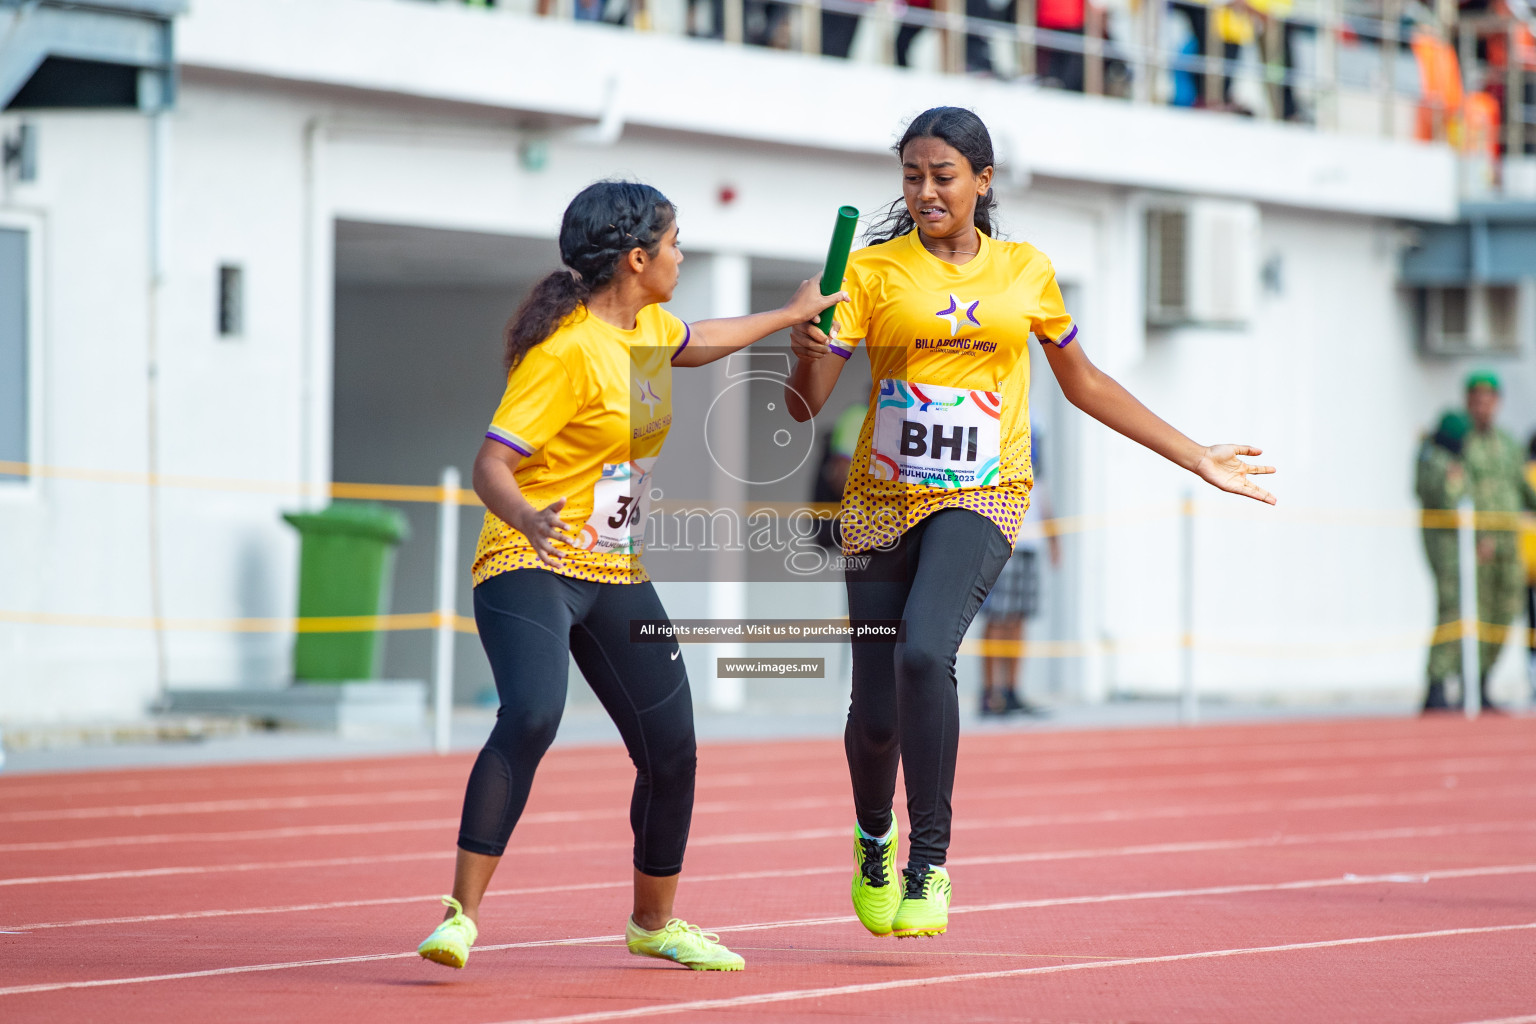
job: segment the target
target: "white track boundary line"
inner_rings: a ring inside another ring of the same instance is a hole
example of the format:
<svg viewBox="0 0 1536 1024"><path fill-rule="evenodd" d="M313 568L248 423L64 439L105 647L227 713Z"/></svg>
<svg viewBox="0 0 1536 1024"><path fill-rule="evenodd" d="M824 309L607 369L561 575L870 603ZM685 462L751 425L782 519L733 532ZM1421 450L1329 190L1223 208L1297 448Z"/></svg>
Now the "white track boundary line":
<svg viewBox="0 0 1536 1024"><path fill-rule="evenodd" d="M1508 1017L1471 1022L1467 1022L1467 1024L1536 1024L1536 1015L1523 1015L1525 1016Z"/></svg>
<svg viewBox="0 0 1536 1024"><path fill-rule="evenodd" d="M1391 942L1420 940L1536 929L1536 922L1527 923L1380 935L1258 947L1236 948L1185 953L936 976L851 985L794 990L657 1005L630 1009L522 1020L521 1024L577 1024L673 1014L700 1010L721 1009L853 995L926 986L1034 976L1077 971L1140 966Z"/></svg>
<svg viewBox="0 0 1536 1024"><path fill-rule="evenodd" d="M258 917L272 913L297 913L419 903L435 900L436 895L427 894L410 897L377 897L370 900L346 900L213 910L188 910L176 913L154 913L116 918L83 918L73 921L46 921L8 926L21 933L70 927L93 927L230 917ZM950 864L958 867L1051 860L1091 860L1095 857L1190 852L1189 843L1166 846L1119 847L1110 851L1053 851L1040 854L1007 854L1000 857L955 858ZM1421 838L1534 828L1536 823L1486 823L1482 826L1426 826L1421 829L1390 829L1390 834L1344 834L1346 840L1373 841L1383 838ZM843 874L849 867L841 863L836 866L796 867L712 875L689 875L687 884L699 884ZM620 880L489 890L486 897L513 897L605 889L627 889L630 883ZM1536 869L1536 863L1502 867L1470 867L1415 874L1415 878L1468 878L1480 875L1521 874ZM1060 897L1019 903L985 904L979 908L1064 906L1070 903L1092 903L1098 897ZM1197 892L1251 892L1248 886L1202 889ZM1272 838L1243 841L1250 846L1285 846ZM1362 881L1402 880L1396 875L1362 875ZM1316 883L1294 883L1304 887L1314 884L1353 884L1352 877L1341 880L1323 880ZM1321 837L1289 837L1301 841L1318 838L1324 841L1340 841L1337 834ZM971 913L978 909L955 907L950 913ZM1257 892L1274 887L1266 883ZM1169 892L1196 892L1192 890L1165 890ZM840 921L844 918L824 918L828 921ZM1220 849L1241 849L1230 845Z"/></svg>
<svg viewBox="0 0 1536 1024"><path fill-rule="evenodd" d="M438 898L434 893L399 897L387 897L263 907L222 909L12 925L16 933L83 927L334 910L428 902ZM953 867L1054 860L1089 859L1093 857L1174 852L1195 852L1188 843L1173 848L1159 847L1124 848L1116 851L1088 850L962 858L950 862ZM711 883L807 877L847 872L845 865L688 876L690 886ZM609 881L489 890L486 897L510 897L611 889L629 889L630 880ZM1507 829L1447 826L1412 830L1390 830L1396 834L1386 838L1411 838L1472 832L1502 831ZM1017 903L987 905L982 909L1006 907L1039 907L1098 901L1098 897L1063 897ZM1460 872L1483 874L1514 874L1536 869L1536 865L1494 869L1446 869L1433 875L1438 878L1464 877ZM1384 836L1365 833L1326 837L1334 841L1372 841ZM1255 839L1248 846L1297 845ZM1379 880L1401 880L1394 876L1359 876ZM1536 828L1536 824L1518 823L1511 828L1525 829ZM953 908L952 913L971 912L963 908ZM1227 887L1202 892L1227 892ZM1243 885L1229 891L1249 891ZM1431 876L1414 873L1414 880ZM1226 844L1221 849L1243 848ZM1301 841L1307 837L1290 837Z"/></svg>
<svg viewBox="0 0 1536 1024"><path fill-rule="evenodd" d="M193 814L303 809L378 804L393 804L462 799L462 790L429 789L355 793L341 793L299 797L256 798L176 803L167 803L7 812L0 815L0 823L55 821L72 821L109 818L131 818Z"/></svg>
<svg viewBox="0 0 1536 1024"><path fill-rule="evenodd" d="M742 999L780 1001L786 998L811 998L818 994L844 994L933 983L1049 973L1065 969L1118 964L1159 963L1253 952L1270 952L1386 941L1536 928L1536 923L1478 927L1239 949L987 972L857 986L847 986L790 993L772 993ZM305 968L417 957L415 951L230 967L133 977L43 983L0 988L0 997ZM1205 895L1375 884L1396 880L1400 875L1378 876L1263 884L1246 887L1226 887L1067 898L1099 902L1186 897ZM525 1024L548 1024L638 1016L739 1004L732 1002L704 1001L614 1012L615 1016L599 1015L553 1018ZM577 945L623 941L622 934L538 940L476 947L477 953L559 945ZM853 922L853 915L738 925L717 929L723 933L754 931ZM1536 872L1536 864L1457 870L1451 877ZM1018 909L1018 904L967 908L972 912ZM1430 871L1425 878L1436 878L1450 873Z"/></svg>
<svg viewBox="0 0 1536 1024"><path fill-rule="evenodd" d="M1483 821L1471 824L1442 824L1297 835L1271 834L1233 840L1187 840L1182 843L1147 843L1131 845L953 858L951 864L1022 864L1034 861L1085 860L1096 857L1131 857L1150 854L1187 854L1271 846L1309 846L1315 844L1444 837L1448 835L1480 835L1489 832L1522 832L1536 828L1536 821ZM456 854L452 851L435 851L418 854L381 854L370 857L339 857L286 861L254 861L242 864L194 864L182 867L144 867L128 870L101 870L69 875L33 875L17 878L0 878L0 887L74 883L85 881L117 881L126 878L164 878L179 875L213 875L262 870L298 870L316 867L352 867L420 860L444 860ZM849 834L845 826L834 829L804 829L798 832L756 832L700 838L693 846L720 846L768 841L796 841L823 840ZM593 843L587 847L629 846L625 843ZM577 843L555 849L582 849ZM805 869L807 874L821 869Z"/></svg>
<svg viewBox="0 0 1536 1024"><path fill-rule="evenodd" d="M0 812L0 823L64 821L319 808L387 803L391 804L462 799L462 788L393 790L364 793L350 792L287 797L275 797L29 810ZM1388 778L1404 775L1486 774L1518 773L1536 766L1536 757L1469 756L1428 762L1418 758L1359 768L1272 768L1253 772L1219 771L1180 777L1147 779L1143 773L1136 777L1141 788L1157 782L1178 786L1206 778L1260 781L1254 777L1277 773L1291 781L1334 778L1334 772L1343 772L1345 777ZM733 774L711 773L702 780L705 788L731 788L762 783L764 777L761 772ZM1074 792L1073 782L1025 788L1004 787L998 796ZM822 780L826 773L818 771L796 775L774 774L775 781ZM1091 788L1105 783L1095 780L1085 784ZM971 790L967 790L985 796L987 789ZM1039 766L1023 765L1033 772ZM1119 779L1106 784L1123 785Z"/></svg>
<svg viewBox="0 0 1536 1024"><path fill-rule="evenodd" d="M965 763L983 769L1029 768L1038 772L1096 767L1117 768L1137 765L1138 754L1152 754L1159 765L1214 763L1258 763L1290 756L1325 755L1328 759L1420 754L1426 756L1449 755L1466 746L1462 737L1400 735L1378 739L1338 741L1335 730L1311 740L1248 744L1219 737L1220 743L1202 743L1209 735L1178 734L1176 742L1136 742L1136 732L1116 730L1114 751L1082 751L1081 740L1062 740L1064 734L1031 732L967 735L988 745L1005 738L1015 741L1019 749L1004 751L976 751ZM245 774L255 765L242 764L192 767L201 778L171 780L178 767L149 768L145 778L91 785L92 792L148 792L170 790L228 788L227 774ZM345 768L330 777L341 783L413 779L441 772L456 781L463 777L472 751L465 750L444 761L423 753L402 755L420 762L406 767ZM714 770L727 771L805 760L803 750L778 751L782 747L804 745L799 741L772 742L765 757L726 757L742 750L738 744L704 746ZM540 767L541 777L610 770L610 754L621 749L617 746L556 751ZM0 800L28 796L73 796L81 790L80 773L70 773L64 778L17 776L0 781ZM1529 749L1529 737L1504 735L1480 740L1479 751L1522 753ZM264 785L312 785L312 775L291 771L265 777ZM325 762L327 770L352 762ZM1156 730L1167 736L1172 729Z"/></svg>
<svg viewBox="0 0 1536 1024"><path fill-rule="evenodd" d="M1391 808L1413 804L1492 800L1536 794L1536 784L1483 789L1438 787L1387 795L1370 792L1277 800L1252 800L1222 804L1177 804L1173 807L1081 812L1077 814L1043 814L956 821L954 831L1000 827L1035 827L1053 824L1092 824L1104 821L1137 821L1232 814L1269 814L1276 811L1330 811L1347 808ZM400 821L367 821L349 824L308 824L270 829L246 829L236 832L159 832L149 835L112 835L91 840L38 841L34 843L0 843L0 854L27 854L115 846L153 846L172 843L223 843L227 841L277 840L325 835L366 835L382 832L424 831L458 826L459 818L423 818ZM846 797L826 800L717 804L707 812L720 814L771 809L810 809L847 804ZM519 847L519 854L575 851L594 848L592 843L574 845ZM543 815L529 814L517 824L538 824ZM594 820L613 817L614 811L590 812ZM699 837L693 843L708 844L708 837Z"/></svg>

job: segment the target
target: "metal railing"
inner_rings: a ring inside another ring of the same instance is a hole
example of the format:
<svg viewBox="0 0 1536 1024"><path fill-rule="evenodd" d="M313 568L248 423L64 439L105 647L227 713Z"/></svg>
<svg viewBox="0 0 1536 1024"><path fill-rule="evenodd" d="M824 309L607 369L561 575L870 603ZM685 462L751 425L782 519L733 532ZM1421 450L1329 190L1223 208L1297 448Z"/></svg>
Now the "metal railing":
<svg viewBox="0 0 1536 1024"><path fill-rule="evenodd" d="M1082 31L1038 27L1038 0L1012 0L1000 10L980 0L929 1L932 7L912 7L902 0L439 0L558 19L599 20L643 31L666 32L845 59L853 18L860 33L875 33L858 48L863 57L890 66L920 33L937 33L935 70L953 74L976 73L1152 104L1193 106L1266 118L1284 117L1331 131L1370 131L1389 138L1419 136L1492 161L1488 176L1496 183L1503 179L1497 162L1507 155L1531 162L1525 187L1536 197L1536 41L1527 25L1509 15L1461 16L1451 0L1304 0L1279 15L1197 2L1141 0L1106 8L1085 3ZM1448 98L1427 82L1426 58L1415 41L1422 33L1449 56L1456 95ZM1068 55L1078 81L1063 83L1042 74L1042 55ZM1242 82L1251 96L1255 82L1264 101L1247 110L1227 99L1233 82ZM1222 35L1222 20L1241 28L1247 42L1237 48ZM824 37L823 18L843 19L836 44ZM1495 111L1496 131L1487 124L1488 112ZM1352 116L1340 116L1346 99ZM1479 96L1469 107L1462 97Z"/></svg>

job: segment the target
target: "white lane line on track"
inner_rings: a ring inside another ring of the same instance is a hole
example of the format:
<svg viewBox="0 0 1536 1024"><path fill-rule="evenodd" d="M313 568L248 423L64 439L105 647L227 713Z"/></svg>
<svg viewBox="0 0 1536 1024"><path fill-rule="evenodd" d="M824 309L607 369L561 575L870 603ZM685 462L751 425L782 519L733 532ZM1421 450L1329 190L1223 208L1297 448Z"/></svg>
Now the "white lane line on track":
<svg viewBox="0 0 1536 1024"><path fill-rule="evenodd" d="M1175 768L1179 766L1219 765L1229 769L1234 765L1255 766L1309 749L1293 745L1265 745L1256 747L1202 748L1192 752L1182 749L1157 748L1158 757L1152 761L1122 752L1112 755L1076 752L1063 758L1025 749L1016 755L981 752L965 761L969 771L987 777L1026 768L1030 772L1074 771L1078 769ZM1514 737L1506 743L1495 739L1479 747L1475 755L1463 754L1461 741L1453 751L1435 751L1436 742L1408 741L1386 745L1374 742L1344 743L1321 749L1331 764L1352 757L1380 757L1384 755L1413 755L1412 760L1395 761L1404 765L1424 766L1425 758L1462 757L1461 764L1474 769L1473 761L1484 763L1492 754L1524 754L1531 748L1526 737ZM75 780L56 789L60 797L86 791L94 795L123 790L91 780ZM760 772L741 772L745 765L714 765L709 767L712 777L735 782L760 780ZM337 775L331 781L375 781L398 776L398 769L362 769ZM41 786L7 786L0 782L0 802L24 795L43 795ZM17 814L86 814L93 816L99 812L119 812L118 808L83 808L29 812ZM262 785L303 785L313 778L280 775L261 779ZM563 765L569 775L573 769L607 772L614 768L608 757L601 766ZM145 804L143 814L190 804L159 803ZM541 765L541 775L556 774L554 765ZM178 779L177 789L200 788L194 779L184 787ZM142 785L128 785L126 791L143 792ZM421 778L420 769L412 769L408 777ZM1300 765L1295 771L1314 771ZM1446 769L1455 769L1455 760ZM205 801L217 804L225 801Z"/></svg>
<svg viewBox="0 0 1536 1024"><path fill-rule="evenodd" d="M1536 829L1536 822L1497 822L1463 826L1436 826L1294 836L1268 836L1239 840L1221 840L1089 849L1061 850L955 858L949 864L956 867L1089 859L1109 857L1220 851L1349 842L1374 842L1386 839L1428 838ZM300 904L275 907L237 908L112 918L19 924L14 927L35 930L142 923L158 921L259 915L404 904L434 900L433 894ZM689 875L690 885L781 878L798 878L847 872L846 864L707 875ZM508 897L629 887L629 880L619 880L494 890L488 896ZM1402 880L1392 876L1346 876L1336 884L1349 884L1360 877L1374 882ZM1486 873L1483 869L1449 869L1435 877L1460 877L1455 870L1470 870ZM1018 906L1056 905L1048 902L1022 904ZM1520 873L1515 869L1497 869L1501 873ZM1416 873L1415 880L1428 876Z"/></svg>
<svg viewBox="0 0 1536 1024"><path fill-rule="evenodd" d="M311 796L109 806L8 812L0 815L0 823L76 820L192 814L307 809L311 808L462 800L462 790L429 789L365 793L322 794Z"/></svg>
<svg viewBox="0 0 1536 1024"><path fill-rule="evenodd" d="M43 983L0 988L0 997L408 958L418 956L414 951L276 963L271 963L122 978ZM1027 907L1066 905L1081 902L1105 903L1377 884L1391 876L1322 879L1211 888L1067 897L1052 900L1013 902L951 910L952 912L1008 911ZM717 928L722 934L851 923L857 921L853 914L744 924ZM475 947L477 953L562 945L622 942L622 935L533 940ZM1424 873L1433 880L1535 872L1536 863ZM1536 927L1536 925L1510 925L1407 934L1399 937L1416 938ZM1375 941L1386 937L1303 943L1280 947L1256 947L1257 952L1321 947ZM979 978L1053 972L1056 968L1030 968L965 976ZM1149 962L1225 955L1227 951L1139 959L1134 961L1107 961L1112 963ZM667 1011L652 1006L647 1012L670 1012L670 1009L692 1009L694 1004L676 1004ZM644 1015L620 1010L621 1014Z"/></svg>
<svg viewBox="0 0 1536 1024"><path fill-rule="evenodd" d="M1285 742L1244 742L1217 735L1215 743L1201 742L1209 736L1189 736L1169 728L1140 733L1116 731L1113 751L1083 751L1081 739L1055 746L1052 734L1031 732L968 736L970 742L992 747L1005 738L1018 750L980 750L965 763L979 769L1050 771L1092 767L1116 768L1137 766L1140 753L1152 754L1159 765L1258 762L1319 754L1330 760L1398 755L1440 756L1466 747L1462 736L1421 736L1412 722L1407 734L1379 739L1338 739L1339 728L1316 732L1316 739L1298 738L1288 726ZM191 780L179 778L172 785L160 786L165 770L154 769L155 778L91 785L92 792L145 792L160 788L224 788L230 784L229 775L250 775L249 765L201 768ZM776 743L765 746L761 756L737 757L740 747L705 748L713 769L725 771L805 760L804 743ZM554 753L540 768L540 777L610 770L615 755L624 756L616 745L566 750ZM351 768L334 777L344 782L414 779L445 769L459 782L468 765L448 765L434 757L420 755L418 764L407 767ZM56 795L73 796L81 790L77 772L66 778L45 782L22 776L0 781L0 800L18 796ZM1523 752L1529 749L1529 739L1524 733L1479 739L1480 752ZM309 785L313 776L292 772L263 778L263 783ZM461 751L456 754L467 759L474 751Z"/></svg>
<svg viewBox="0 0 1536 1024"><path fill-rule="evenodd" d="M1376 793L1346 794L1312 798L1270 799L1226 804L1162 807L1127 811L1111 810L1071 815L1033 815L1001 820L1019 826L1145 820L1149 818L1270 812L1280 810L1316 810L1473 800L1532 795L1536 786L1522 785L1481 789L1462 785L1450 790L1441 785L1431 789L1382 796ZM287 827L214 833L166 833L0 844L0 853L38 852L105 847L290 838L309 836L361 834L457 826L458 818ZM781 809L805 809L846 805L846 798L796 799L782 803L755 801L697 804L697 813L732 813ZM605 819L615 814L611 808L582 812L541 812L523 816L519 825ZM1116 782L1074 790L1078 793L1131 791L1167 785L1156 779L1135 786ZM1255 785L1271 779L1238 776L1223 784ZM978 827L997 827L998 822L988 821ZM974 827L962 820L955 828Z"/></svg>
<svg viewBox="0 0 1536 1024"><path fill-rule="evenodd" d="M1528 1015L1485 1020L1473 1022L1467 1022L1467 1024L1536 1024L1536 1014Z"/></svg>
<svg viewBox="0 0 1536 1024"><path fill-rule="evenodd" d="M1034 976L1079 971L1130 967L1393 942L1445 938L1536 929L1536 922L1382 935L1257 947L1238 948L1000 970L776 992L648 1006L629 1009L523 1020L506 1024L592 1024L596 1022L665 1015L701 1010L714 1010L853 995L926 986Z"/></svg>
<svg viewBox="0 0 1536 1024"><path fill-rule="evenodd" d="M351 835L385 832L415 831L459 827L460 818L445 818L330 825L297 826L212 833L160 833L141 835L129 835L73 840L26 842L0 844L0 853L35 852L53 852L77 849L89 849L203 842L246 842L256 840Z"/></svg>
<svg viewBox="0 0 1536 1024"><path fill-rule="evenodd" d="M1444 778L1470 774L1517 775L1536 768L1536 758L1476 758L1476 764L1467 760L1445 761L1400 761L1363 774L1356 769L1271 769L1261 772L1209 772L1181 777L1142 777L1017 788L965 788L967 798L1042 797L1046 795L1077 795L1131 792L1261 785L1278 781L1362 781L1425 775ZM243 811L283 811L330 806L368 806L373 803L415 803L426 799L461 801L462 792L432 790L381 794L341 794L249 800L202 801L180 804L140 804L126 808L86 808L21 812L29 821L64 820L71 818L127 818ZM71 849L82 844L109 844L115 837L98 840L72 840L49 843L0 843L0 852L39 851L43 849ZM605 811L560 811L526 815L523 821L575 821L606 817L611 812ZM760 811L761 801L704 801L698 805L707 812ZM822 806L834 806L847 801L824 797ZM816 798L803 798L795 803L807 809ZM1475 792L1475 788L1457 785L1459 793ZM123 844L132 844L139 837L126 837ZM235 832L235 837L249 837L249 832ZM171 837L167 842L196 837Z"/></svg>
<svg viewBox="0 0 1536 1024"><path fill-rule="evenodd" d="M981 913L990 910L1036 909L1094 903L1117 903L1124 900L1161 900L1172 897L1207 897L1259 892L1401 882L1410 878L1417 883L1448 878L1480 878L1489 875L1536 875L1536 864L1507 864L1497 867L1459 867L1412 874L1354 875L1314 880L1215 886L1204 889L1163 889L1102 897L1052 897L971 907L951 907L950 913ZM26 929L0 935L18 935L68 927L96 927L111 924L145 924L157 921L189 921L203 918L258 917L272 913L301 913L313 910L345 910L360 907L401 906L408 903L432 903L437 894L424 894L413 897L380 897L369 900L337 900L326 903L298 903L275 907L245 907L223 910L188 910L182 913L142 913L136 917L112 918L86 918L76 921L48 921L20 926ZM798 878L840 874L849 868L841 864L835 867L799 867L795 869L753 870L727 875L690 875L687 882L692 886L719 881L761 881L770 878ZM588 892L595 889L629 889L629 881L589 881L585 883L488 890L487 897L527 897L562 892ZM805 923L833 923L856 920L851 917L812 918ZM782 926L782 921L766 926L728 926L727 932Z"/></svg>
<svg viewBox="0 0 1536 1024"><path fill-rule="evenodd" d="M954 859L953 864L1001 864L1101 856L1210 851L1327 842L1366 841L1536 829L1536 822L1520 821L1454 826L1405 827L1290 837L1283 834L1233 840L1208 840L1112 847L1093 850L1043 851ZM249 862L225 865L195 865L53 875L0 878L0 887L70 883L159 877L361 866L447 858L455 855L452 849L411 853L282 861ZM766 842L801 842L842 837L849 833L846 827L767 833L751 833L698 837L692 841L692 846L739 845ZM525 855L534 852L576 852L582 850L628 847L628 842L600 842L518 850ZM1016 825L1009 819L973 822L966 828L991 831Z"/></svg>

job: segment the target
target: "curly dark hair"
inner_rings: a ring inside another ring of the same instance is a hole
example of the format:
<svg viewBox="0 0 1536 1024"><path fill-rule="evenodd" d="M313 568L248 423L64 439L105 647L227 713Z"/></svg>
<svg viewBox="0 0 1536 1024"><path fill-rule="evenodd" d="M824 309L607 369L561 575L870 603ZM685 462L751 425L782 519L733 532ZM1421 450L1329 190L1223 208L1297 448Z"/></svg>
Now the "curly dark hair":
<svg viewBox="0 0 1536 1024"><path fill-rule="evenodd" d="M964 108L946 106L928 109L915 117L893 149L900 161L909 142L921 138L937 138L952 146L968 161L973 171L978 174L995 163L993 144L986 126L974 112ZM876 244L894 239L913 230L915 223L902 198L897 198L870 226L865 235L866 244ZM993 236L993 214L996 208L995 190L977 198L973 222L975 227L989 236Z"/></svg>
<svg viewBox="0 0 1536 1024"><path fill-rule="evenodd" d="M637 246L653 257L657 256L662 238L675 221L675 206L655 187L636 182L605 180L587 186L571 202L564 212L559 237L561 260L567 269L555 271L538 282L514 313L504 330L506 369L514 368L531 348L548 338L566 319L612 280L621 260Z"/></svg>

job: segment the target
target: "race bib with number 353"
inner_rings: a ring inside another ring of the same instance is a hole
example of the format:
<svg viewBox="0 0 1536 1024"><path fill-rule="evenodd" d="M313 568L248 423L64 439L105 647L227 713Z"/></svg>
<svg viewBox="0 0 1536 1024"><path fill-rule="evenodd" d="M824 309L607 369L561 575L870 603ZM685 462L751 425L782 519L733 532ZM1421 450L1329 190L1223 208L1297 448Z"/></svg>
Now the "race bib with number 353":
<svg viewBox="0 0 1536 1024"><path fill-rule="evenodd" d="M1000 479L1000 440L1001 396L998 392L963 389L892 379L882 379L877 403L869 472L878 478L943 489L973 488L997 484Z"/></svg>
<svg viewBox="0 0 1536 1024"><path fill-rule="evenodd" d="M594 489L593 511L577 537L581 549L601 553L636 553L643 547L650 505L651 474L656 458L652 457L621 463L603 465L602 474Z"/></svg>

